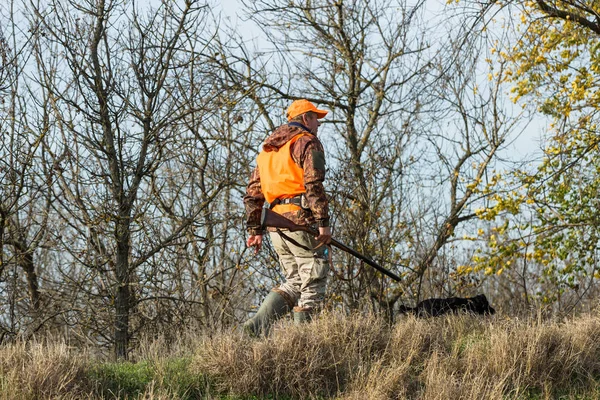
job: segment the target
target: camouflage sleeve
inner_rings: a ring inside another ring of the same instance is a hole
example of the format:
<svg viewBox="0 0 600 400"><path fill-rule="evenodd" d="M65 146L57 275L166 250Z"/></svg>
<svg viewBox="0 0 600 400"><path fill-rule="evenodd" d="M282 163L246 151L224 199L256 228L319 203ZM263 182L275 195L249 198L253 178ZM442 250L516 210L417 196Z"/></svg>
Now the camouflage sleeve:
<svg viewBox="0 0 600 400"><path fill-rule="evenodd" d="M326 170L325 163L325 156L323 147L319 140L314 136L305 135L298 140L292 150L292 155L295 161L303 168L304 174L304 183L306 190L306 199L314 217L319 226L329 226L329 211L328 202L323 184L325 177Z"/></svg>
<svg viewBox="0 0 600 400"><path fill-rule="evenodd" d="M246 193L243 199L245 207L247 219L247 230L250 235L258 235L263 233L260 227L262 209L265 199L261 189L259 170L257 166L252 173L249 183L246 189Z"/></svg>

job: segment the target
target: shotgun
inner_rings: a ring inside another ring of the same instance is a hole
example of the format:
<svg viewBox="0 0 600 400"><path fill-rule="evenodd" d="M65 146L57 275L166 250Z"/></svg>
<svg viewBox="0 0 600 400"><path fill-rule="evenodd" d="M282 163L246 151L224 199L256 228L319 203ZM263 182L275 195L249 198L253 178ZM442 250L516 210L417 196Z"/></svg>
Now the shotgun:
<svg viewBox="0 0 600 400"><path fill-rule="evenodd" d="M287 229L292 232L299 231L303 231L313 235L316 237L319 236L319 232L307 226L299 225L277 213L274 212L267 208L263 208L261 218L261 226L263 229L266 227L282 228ZM332 245L360 259L369 265L398 282L402 279L392 272L382 267L369 258L361 254L338 241L332 238L331 245Z"/></svg>

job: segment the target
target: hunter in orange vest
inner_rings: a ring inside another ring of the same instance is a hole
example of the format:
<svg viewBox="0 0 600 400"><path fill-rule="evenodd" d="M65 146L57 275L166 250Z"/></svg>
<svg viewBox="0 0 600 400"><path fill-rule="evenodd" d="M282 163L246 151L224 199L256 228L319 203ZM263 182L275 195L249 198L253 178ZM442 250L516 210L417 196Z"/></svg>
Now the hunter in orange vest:
<svg viewBox="0 0 600 400"><path fill-rule="evenodd" d="M244 197L247 217L247 227L249 235L247 246L260 250L264 233L261 229L260 218L263 206L267 206L298 224L319 226L319 236L315 238L305 232L276 232L270 230L269 235L277 254L286 279L284 283L273 289L265 299L255 316L244 324L244 330L254 336L267 333L272 322L293 309L295 322L305 322L319 309L324 297L329 267L324 245L331 241L328 202L323 185L326 171L324 149L317 136L320 120L329 112L318 108L308 100L295 100L287 110L288 123L277 128L265 141L262 150L257 158L257 166L253 172Z"/></svg>

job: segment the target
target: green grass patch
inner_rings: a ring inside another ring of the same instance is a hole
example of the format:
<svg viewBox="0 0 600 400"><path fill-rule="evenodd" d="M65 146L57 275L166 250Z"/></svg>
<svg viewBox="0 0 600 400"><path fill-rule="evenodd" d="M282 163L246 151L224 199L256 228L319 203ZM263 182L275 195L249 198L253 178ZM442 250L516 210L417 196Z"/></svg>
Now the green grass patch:
<svg viewBox="0 0 600 400"><path fill-rule="evenodd" d="M98 394L105 398L126 397L137 397L145 391L149 384L153 381L154 375L154 368L146 361L136 363L125 362L113 363L106 363L94 365L89 372L89 377L96 389Z"/></svg>
<svg viewBox="0 0 600 400"><path fill-rule="evenodd" d="M206 390L206 379L201 375L190 373L191 358L168 359L164 364L164 369L161 374L161 386L169 389L171 393L181 399L199 399Z"/></svg>
<svg viewBox="0 0 600 400"><path fill-rule="evenodd" d="M150 389L161 389L167 392L175 399L197 399L202 397L206 387L205 379L201 376L190 373L191 358L177 358L154 363L147 361L143 361L135 363L127 362L94 364L88 372L88 378L91 382L97 395L104 399L125 398L138 398Z"/></svg>

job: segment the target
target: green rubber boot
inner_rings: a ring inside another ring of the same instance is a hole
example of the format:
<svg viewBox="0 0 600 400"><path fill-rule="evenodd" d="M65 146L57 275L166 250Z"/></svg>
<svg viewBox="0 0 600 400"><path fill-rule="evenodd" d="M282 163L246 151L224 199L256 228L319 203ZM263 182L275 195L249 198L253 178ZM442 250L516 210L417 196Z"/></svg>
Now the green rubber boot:
<svg viewBox="0 0 600 400"><path fill-rule="evenodd" d="M283 316L290 311L290 307L285 298L275 291L271 291L264 300L256 314L250 319L243 324L243 331L252 337L258 337L262 334L268 336L272 323Z"/></svg>
<svg viewBox="0 0 600 400"><path fill-rule="evenodd" d="M301 307L297 306L298 307L294 307L293 314L294 312L294 323L299 325L300 324L306 323L311 321L312 319L312 308L305 307Z"/></svg>

